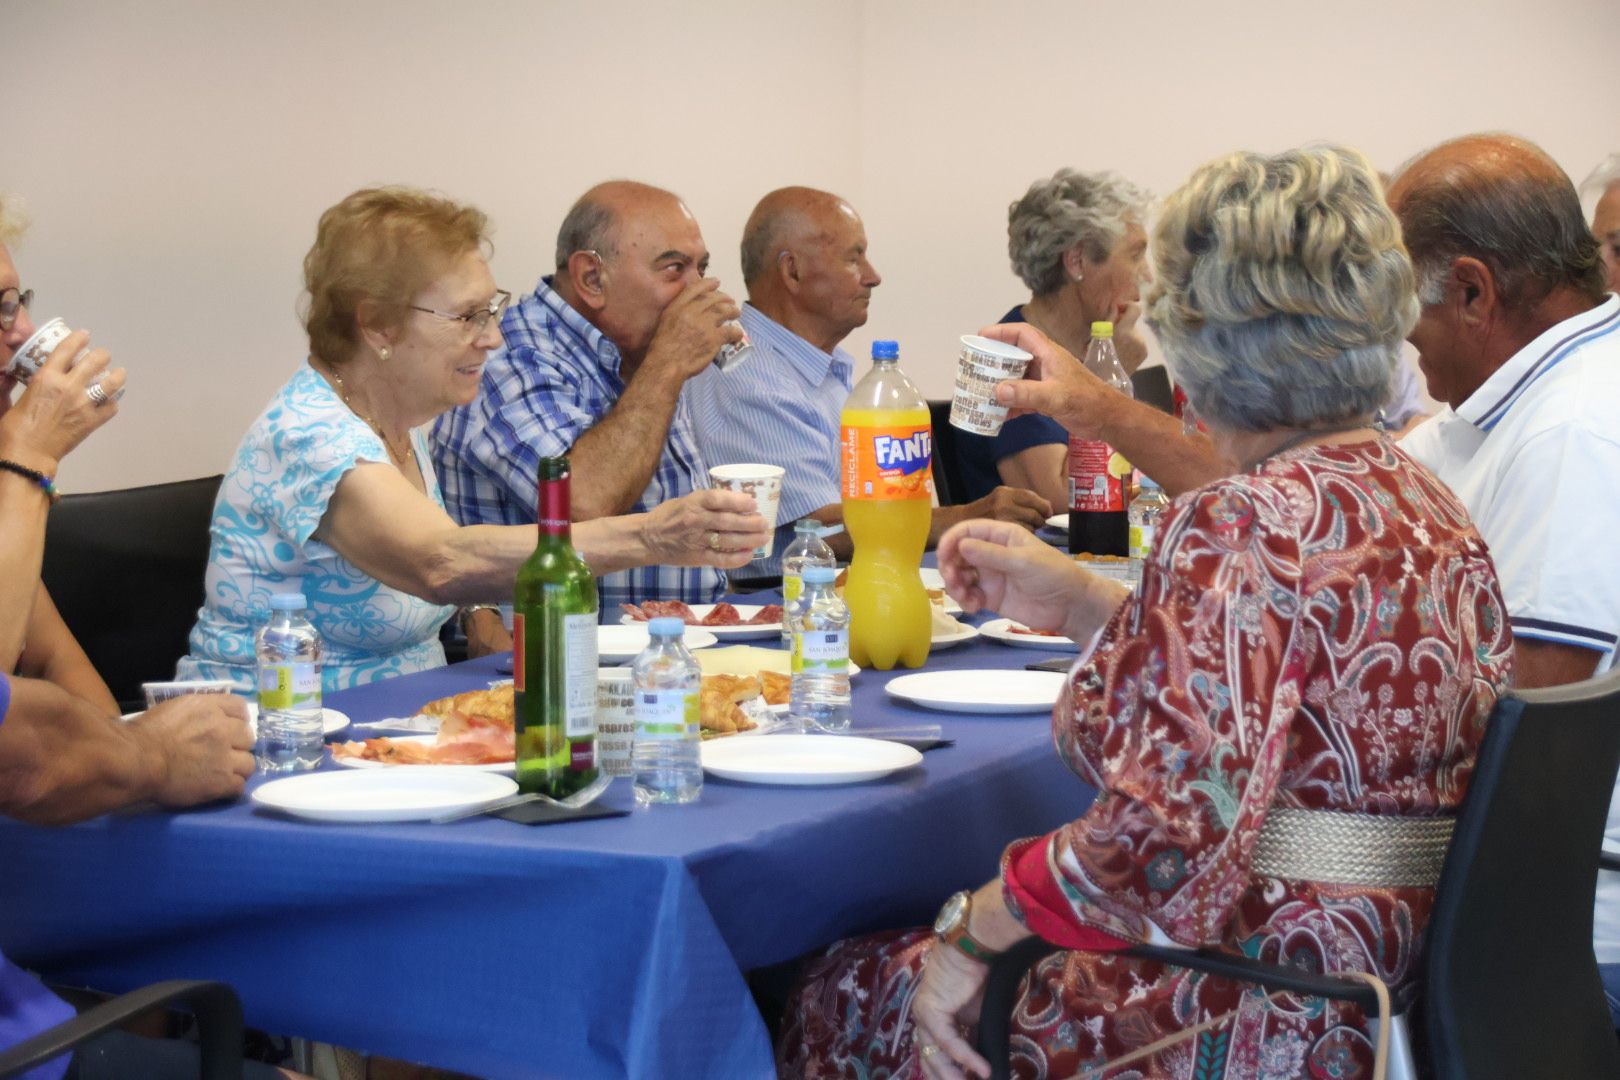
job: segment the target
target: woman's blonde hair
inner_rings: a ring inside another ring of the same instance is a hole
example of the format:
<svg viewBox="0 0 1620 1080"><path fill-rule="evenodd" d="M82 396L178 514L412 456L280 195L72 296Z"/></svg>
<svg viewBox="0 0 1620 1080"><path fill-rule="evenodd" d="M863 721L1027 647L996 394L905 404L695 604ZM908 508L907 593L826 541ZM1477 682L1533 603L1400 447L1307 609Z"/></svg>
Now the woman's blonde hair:
<svg viewBox="0 0 1620 1080"><path fill-rule="evenodd" d="M377 301L385 325L397 325L407 312L411 299L449 269L455 261L471 251L489 252L488 220L481 211L429 192L398 186L357 190L321 215L314 244L304 259L305 300L302 317L309 337L311 353L326 362L340 364L349 359L361 343L358 315L362 301Z"/></svg>
<svg viewBox="0 0 1620 1080"><path fill-rule="evenodd" d="M28 223L27 217L17 196L0 192L0 244L10 245L16 242L26 230Z"/></svg>
<svg viewBox="0 0 1620 1080"><path fill-rule="evenodd" d="M1419 314L1413 272L1396 218L1385 203L1376 172L1362 155L1345 147L1323 146L1288 151L1274 156L1237 152L1204 165L1166 201L1152 241L1156 279L1146 299L1147 320L1162 343L1171 372L1201 415L1222 426L1247 431L1318 427L1365 418L1387 403L1401 344Z"/></svg>

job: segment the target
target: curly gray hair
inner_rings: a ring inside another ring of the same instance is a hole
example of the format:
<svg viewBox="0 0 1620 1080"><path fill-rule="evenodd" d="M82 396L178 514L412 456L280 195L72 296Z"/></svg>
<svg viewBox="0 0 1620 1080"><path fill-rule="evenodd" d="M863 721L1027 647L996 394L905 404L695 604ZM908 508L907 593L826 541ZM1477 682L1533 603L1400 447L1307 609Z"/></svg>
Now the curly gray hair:
<svg viewBox="0 0 1620 1080"><path fill-rule="evenodd" d="M1063 167L1050 178L1033 183L1023 197L1010 204L1008 214L1008 248L1013 270L1036 296L1047 295L1065 284L1062 255L1077 244L1083 245L1084 254L1094 262L1106 261L1130 222L1144 223L1149 193L1112 172L1085 173Z"/></svg>
<svg viewBox="0 0 1620 1080"><path fill-rule="evenodd" d="M18 197L0 192L0 244L9 245L16 242L26 230L28 221Z"/></svg>
<svg viewBox="0 0 1620 1080"><path fill-rule="evenodd" d="M1401 228L1384 200L1377 175L1362 154L1339 146L1292 150L1273 156L1237 152L1204 165L1166 203L1152 243L1157 278L1145 301L1147 321L1161 341L1171 372L1202 417L1240 431L1310 428L1369 417L1387 401L1401 343L1419 316L1413 268L1402 242Z"/></svg>

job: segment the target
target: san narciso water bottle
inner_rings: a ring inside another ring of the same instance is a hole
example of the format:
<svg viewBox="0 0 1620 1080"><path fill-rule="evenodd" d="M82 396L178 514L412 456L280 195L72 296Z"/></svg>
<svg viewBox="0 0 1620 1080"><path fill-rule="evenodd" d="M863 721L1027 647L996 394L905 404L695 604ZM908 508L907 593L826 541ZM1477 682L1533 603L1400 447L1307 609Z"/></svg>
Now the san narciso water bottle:
<svg viewBox="0 0 1620 1080"><path fill-rule="evenodd" d="M784 613L782 639L783 646L791 647L792 635L790 623L795 606L803 591L802 571L809 566L823 566L836 567L836 557L820 534L821 522L811 517L796 522L794 539L782 556Z"/></svg>
<svg viewBox="0 0 1620 1080"><path fill-rule="evenodd" d="M1133 585L1140 582L1143 564L1151 550L1160 520L1170 504L1168 498L1155 480L1143 474L1141 478L1141 490L1131 503L1128 511L1129 519L1128 550L1129 560L1129 580Z"/></svg>
<svg viewBox="0 0 1620 1080"><path fill-rule="evenodd" d="M834 590L835 568L828 566L810 566L803 569L804 593L791 620L792 631L790 716L808 730L846 731L850 728L849 647L850 610Z"/></svg>
<svg viewBox="0 0 1620 1080"><path fill-rule="evenodd" d="M930 416L926 400L898 366L898 344L893 341L874 341L872 349L873 367L848 397L841 416L842 507L854 550L844 593L851 615L850 658L860 665L889 671L897 665L918 668L928 659L931 637L930 603L918 572L930 529L933 491Z"/></svg>
<svg viewBox="0 0 1620 1080"><path fill-rule="evenodd" d="M690 803L701 795L703 780L700 751L701 669L684 645L685 621L677 617L660 617L648 621L650 643L632 665L636 727L632 756L635 799L638 805Z"/></svg>
<svg viewBox="0 0 1620 1080"><path fill-rule="evenodd" d="M258 697L255 754L261 772L291 772L311 770L320 765L324 740L322 717L322 640L304 614L308 603L302 593L277 593L270 597L271 616L255 637Z"/></svg>
<svg viewBox="0 0 1620 1080"><path fill-rule="evenodd" d="M1128 555L1127 483L1132 471L1130 463L1107 442L1070 437L1068 467L1070 483L1069 552L1123 557ZM1134 397L1131 381L1119 360L1113 342L1113 324L1101 321L1091 324L1092 339L1083 362L1089 371L1128 397Z"/></svg>

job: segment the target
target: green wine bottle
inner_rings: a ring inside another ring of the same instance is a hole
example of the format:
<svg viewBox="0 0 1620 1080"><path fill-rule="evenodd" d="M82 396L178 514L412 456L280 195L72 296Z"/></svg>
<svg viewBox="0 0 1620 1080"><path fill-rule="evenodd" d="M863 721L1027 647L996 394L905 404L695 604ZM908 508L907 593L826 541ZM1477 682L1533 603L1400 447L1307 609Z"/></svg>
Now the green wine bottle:
<svg viewBox="0 0 1620 1080"><path fill-rule="evenodd" d="M513 633L514 653L516 776L521 790L562 798L590 784L597 776L594 747L598 656L597 633L599 602L593 573L572 547L570 536L570 472L567 457L542 458L539 466L538 545L516 578Z"/></svg>

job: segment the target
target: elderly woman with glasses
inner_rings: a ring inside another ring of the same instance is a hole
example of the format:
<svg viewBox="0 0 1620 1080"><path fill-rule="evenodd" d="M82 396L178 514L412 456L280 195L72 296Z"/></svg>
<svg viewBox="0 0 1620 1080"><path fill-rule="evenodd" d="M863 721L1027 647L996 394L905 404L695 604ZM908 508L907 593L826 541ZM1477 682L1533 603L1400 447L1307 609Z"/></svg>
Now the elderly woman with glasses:
<svg viewBox="0 0 1620 1080"><path fill-rule="evenodd" d="M1442 853L1491 707L1508 679L1513 643L1494 567L1464 508L1439 481L1371 427L1417 310L1412 267L1372 170L1355 152L1325 147L1265 156L1238 153L1203 166L1168 202L1152 242L1157 279L1146 308L1171 367L1237 472L1179 496L1164 515L1135 593L1086 571L1019 529L988 521L959 524L939 545L941 572L968 612L989 608L1087 644L1052 720L1057 751L1097 796L1077 821L1008 846L996 878L947 902L934 929L844 942L809 964L791 1004L779 1053L784 1076L989 1076L971 1043L989 958L1033 934L1065 948L1032 968L1011 1015L1014 1074L1046 1078L1367 1076L1372 1057L1367 1017L1346 1003L1251 993L1237 983L1119 954L1130 943L1210 947L1321 971L1369 972L1402 993L1417 975L1440 865L1400 866L1391 831ZM993 331L1035 352L1041 382L1067 386L1078 362L1026 325ZM1353 876L1323 852L1352 858Z"/></svg>
<svg viewBox="0 0 1620 1080"><path fill-rule="evenodd" d="M437 632L457 606L510 601L517 570L537 543L532 526L459 526L445 513L423 425L477 396L486 352L501 343L498 317L509 295L495 287L487 262L487 221L480 211L428 193L391 187L356 192L324 213L304 267L310 354L252 425L236 453L215 506L205 598L179 678L232 678L243 692L252 688L255 630L267 617L272 593L303 592L326 648L323 683L329 691L445 663ZM741 567L770 532L745 495L704 490L645 513L574 524L574 545L599 574L650 563Z"/></svg>

